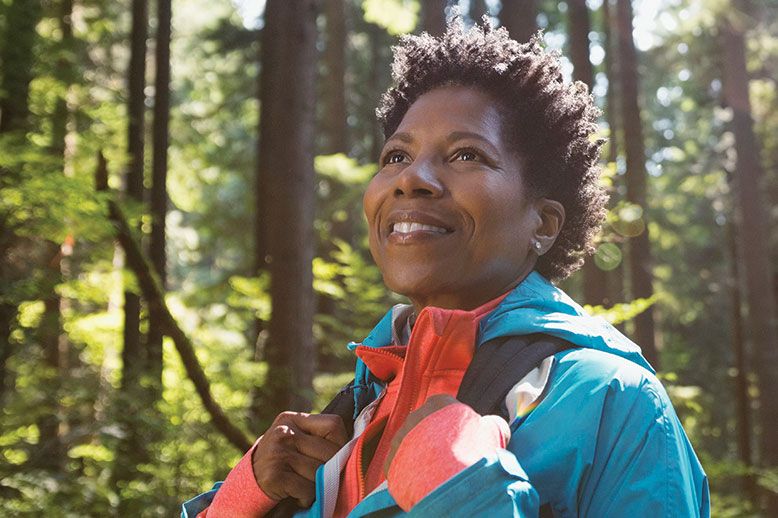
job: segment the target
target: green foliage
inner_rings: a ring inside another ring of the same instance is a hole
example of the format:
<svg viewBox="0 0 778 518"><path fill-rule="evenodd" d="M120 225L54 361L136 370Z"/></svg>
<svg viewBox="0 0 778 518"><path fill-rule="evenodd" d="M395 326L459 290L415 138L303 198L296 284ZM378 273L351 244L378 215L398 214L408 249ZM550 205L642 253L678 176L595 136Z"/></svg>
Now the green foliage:
<svg viewBox="0 0 778 518"><path fill-rule="evenodd" d="M377 171L377 164L371 164L361 165L355 160L350 158L343 154L336 154L334 155L324 155L316 157L315 162L315 168L317 173L320 177L332 179L344 185L351 186L356 188L356 192L360 192L364 186Z"/></svg>
<svg viewBox="0 0 778 518"><path fill-rule="evenodd" d="M259 277L253 278L238 276L234 276L229 279L229 283L233 290L227 298L227 302L232 308L236 309L251 310L256 318L267 321L271 318L271 303L269 295L269 277L264 271Z"/></svg>
<svg viewBox="0 0 778 518"><path fill-rule="evenodd" d="M320 374L314 380L314 387L316 394L316 398L313 407L313 411L320 411L334 398L338 391L350 383L354 376L352 370L347 372L336 374Z"/></svg>
<svg viewBox="0 0 778 518"><path fill-rule="evenodd" d="M418 2L407 0L363 0L362 5L365 20L369 22L374 23L386 29L391 35L399 35L412 32L416 26L418 21L419 6Z"/></svg>
<svg viewBox="0 0 778 518"><path fill-rule="evenodd" d="M619 303L607 308L603 306L591 306L587 305L583 307L587 312L595 316L600 316L613 325L617 325L631 320L653 305L657 301L658 297L655 293L652 297L636 299L628 303Z"/></svg>

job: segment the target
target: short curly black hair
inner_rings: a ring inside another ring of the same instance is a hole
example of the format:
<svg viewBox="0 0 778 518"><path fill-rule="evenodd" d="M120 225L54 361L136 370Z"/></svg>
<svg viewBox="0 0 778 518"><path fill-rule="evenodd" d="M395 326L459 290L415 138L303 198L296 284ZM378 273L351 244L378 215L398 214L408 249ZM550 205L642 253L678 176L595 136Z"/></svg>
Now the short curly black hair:
<svg viewBox="0 0 778 518"><path fill-rule="evenodd" d="M536 270L554 282L567 277L582 265L584 256L593 253L592 242L604 218L607 195L599 183L600 170L598 160L603 140L595 138L599 111L584 83L564 84L558 53L546 51L541 47L540 33L524 45L512 40L504 28L493 28L485 17L482 26L477 25L467 30L458 16L448 23L444 36L436 37L426 34L404 36L399 45L393 48L394 58L392 73L395 84L383 95L376 111L386 139L393 134L411 105L423 94L439 87L451 85L475 87L490 95L501 108L506 141L515 147L524 164L524 181L535 195L553 199L565 206L566 220L553 247L538 259Z"/></svg>

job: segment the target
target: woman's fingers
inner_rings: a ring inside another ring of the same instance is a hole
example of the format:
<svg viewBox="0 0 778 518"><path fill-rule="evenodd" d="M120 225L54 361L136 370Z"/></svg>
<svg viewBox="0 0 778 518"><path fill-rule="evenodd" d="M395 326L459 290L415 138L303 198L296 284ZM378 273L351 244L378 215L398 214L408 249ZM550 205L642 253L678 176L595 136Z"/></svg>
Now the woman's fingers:
<svg viewBox="0 0 778 518"><path fill-rule="evenodd" d="M335 415L314 415L285 412L276 421L274 431L282 441L292 442L297 450L304 455L325 462L335 454L346 441L345 432L341 418Z"/></svg>
<svg viewBox="0 0 778 518"><path fill-rule="evenodd" d="M278 415L271 426L259 441L253 455L253 471L258 484L268 495L277 500L290 496L306 507L313 501L315 473L319 466L331 458L347 440L346 432L341 418L336 415L316 415L293 412L285 412Z"/></svg>
<svg viewBox="0 0 778 518"><path fill-rule="evenodd" d="M308 434L304 433L297 433L293 436L296 449L302 454L306 456L317 460L323 463L327 461L335 455L341 446L326 439Z"/></svg>
<svg viewBox="0 0 778 518"><path fill-rule="evenodd" d="M286 495L295 499L301 507L309 507L313 502L315 498L315 484L292 470L278 473L278 479L279 485L283 487Z"/></svg>
<svg viewBox="0 0 778 518"><path fill-rule="evenodd" d="M288 459L288 464L297 474L310 481L315 482L315 475L318 467L322 465L322 462L316 459L297 452L290 452Z"/></svg>
<svg viewBox="0 0 778 518"><path fill-rule="evenodd" d="M348 439L344 424L340 416L329 414L310 414L295 412L284 412L276 418L276 424L293 424L298 428L307 433L327 440L340 446L346 443Z"/></svg>

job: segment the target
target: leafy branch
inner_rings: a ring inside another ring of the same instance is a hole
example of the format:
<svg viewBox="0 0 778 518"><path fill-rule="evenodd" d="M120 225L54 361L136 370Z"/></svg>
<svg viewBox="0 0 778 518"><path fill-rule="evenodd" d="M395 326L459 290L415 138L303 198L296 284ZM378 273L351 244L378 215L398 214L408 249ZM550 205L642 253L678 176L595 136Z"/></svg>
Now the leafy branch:
<svg viewBox="0 0 778 518"><path fill-rule="evenodd" d="M208 380L196 356L193 344L175 320L165 302L163 289L155 272L142 252L140 246L133 236L126 218L116 201L109 197L108 202L108 217L114 225L117 239L125 252L127 266L134 272L143 296L149 305L149 310L157 312L160 316L164 334L172 339L182 361L183 365L215 427L229 442L241 451L250 449L251 443L243 432L232 423L219 404L214 400ZM108 191L108 172L107 161L99 151L96 175L96 191L101 192Z"/></svg>

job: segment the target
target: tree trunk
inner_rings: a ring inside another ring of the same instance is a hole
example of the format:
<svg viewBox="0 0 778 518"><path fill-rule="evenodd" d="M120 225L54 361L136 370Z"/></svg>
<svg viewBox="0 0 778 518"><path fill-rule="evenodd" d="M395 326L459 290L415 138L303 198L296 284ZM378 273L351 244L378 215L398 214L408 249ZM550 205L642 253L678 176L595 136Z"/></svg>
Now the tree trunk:
<svg viewBox="0 0 778 518"><path fill-rule="evenodd" d="M586 84L590 93L592 89L594 80L593 67L590 60L590 49L589 34L591 30L591 23L588 8L586 4L586 0L568 0L568 18L569 52L573 66L573 78Z"/></svg>
<svg viewBox="0 0 778 518"><path fill-rule="evenodd" d="M312 330L314 303L312 284L312 263L315 243L313 231L314 201L314 179L313 156L316 48L316 2L312 0L289 2L282 0L267 0L262 41L261 127L257 184L262 190L263 218L258 224L265 229L268 268L271 278L272 315L265 355L270 373L262 390L263 414L266 419L286 409L309 410L312 396L312 381L315 364ZM279 153L284 149L294 149L295 153Z"/></svg>
<svg viewBox="0 0 778 518"><path fill-rule="evenodd" d="M42 348L47 373L45 377L47 386L47 415L39 421L42 448L37 452L38 464L48 470L59 471L64 468L65 458L65 447L62 441L62 426L59 401L62 380L66 375L67 340L62 328L61 308L62 300L55 288L63 282L62 262L63 258L61 244L53 241L44 242L46 263L43 267L44 310L38 330L39 341ZM75 44L71 19L73 12L73 0L62 0L58 7L58 21L61 33L61 41L60 46L63 56L57 60L56 77L65 87L62 95L57 101L52 120L52 136L50 150L54 159L61 162L62 174L65 174L67 126L70 115L67 103L68 91L75 78L72 55L75 51Z"/></svg>
<svg viewBox="0 0 778 518"><path fill-rule="evenodd" d="M36 27L42 16L41 0L15 0L5 7L5 32L2 47L2 79L0 79L0 134L15 132L23 134L28 126L29 110L29 86L32 79L33 62L35 58L33 50L37 37ZM18 239L5 214L0 213L0 279L4 280L0 288L0 359L0 404L2 404L7 382L7 362L12 354L13 344L11 336L16 326L17 304L4 296L12 268L11 262L11 250L17 243ZM4 187L14 186L15 173L4 169L0 173L0 197Z"/></svg>
<svg viewBox="0 0 778 518"><path fill-rule="evenodd" d="M386 41L386 33L384 29L374 24L368 23L367 28L370 41L370 49L373 65L369 77L370 91L376 96L374 106L378 104L379 100L379 92L385 88L382 82L381 70L388 69L388 65L385 61L384 56L384 49L387 48ZM368 120L372 121L372 135L370 151L370 161L378 162L384 143L384 137L381 125L373 113Z"/></svg>
<svg viewBox="0 0 778 518"><path fill-rule="evenodd" d="M129 94L128 107L128 157L129 163L125 176L125 192L129 198L139 203L143 203L144 187L144 155L145 79L148 24L148 11L147 0L132 0L132 21L131 54L128 72L128 90ZM139 325L140 321L140 298L136 293L125 290L125 309L123 360L123 386L136 386L144 363Z"/></svg>
<svg viewBox="0 0 778 518"><path fill-rule="evenodd" d="M141 344L140 319L140 296L125 288L124 297L124 312L125 316L123 332L122 375L119 404L121 408L120 421L125 435L119 442L114 468L114 483L121 489L124 484L138 475L137 466L147 459L146 443L142 435L140 415L146 411L144 392L141 381L146 363L146 356ZM148 26L148 9L147 0L132 0L131 60L127 70L128 92L128 165L125 176L125 193L128 198L139 204L143 202L144 151L145 79ZM140 502L120 498L120 514L138 515Z"/></svg>
<svg viewBox="0 0 778 518"><path fill-rule="evenodd" d="M746 283L746 298L748 310L748 325L754 353L754 360L760 399L759 416L761 425L759 458L765 468L774 469L778 467L778 408L775 403L778 399L778 331L776 327L776 303L772 286L772 276L769 258L769 235L766 223L769 219L760 191L764 177L757 140L754 133L749 94L749 78L746 65L744 35L746 29L744 25L750 18L746 13L747 3L733 0L731 15L725 19L722 28L724 94L726 102L733 112L732 124L737 155L735 183L741 222L738 232ZM778 494L768 492L766 515L778 516Z"/></svg>
<svg viewBox="0 0 778 518"><path fill-rule="evenodd" d="M16 306L12 304L0 303L0 409L4 408L7 385L8 371L8 361L12 355L12 349L11 332L14 330L17 311ZM2 271L0 271L0 278L2 278Z"/></svg>
<svg viewBox="0 0 778 518"><path fill-rule="evenodd" d="M611 8L611 0L604 0L602 6L602 18L605 54L604 63L605 73L608 80L608 87L606 95L605 117L609 128L609 137L607 147L607 163L615 165L619 157L620 143L620 129L618 113L619 100L618 85L618 56L612 30L615 24L614 14ZM624 282L625 266L623 259L617 267L609 272L607 286L608 290L607 297L609 305L626 301ZM611 200L610 205L614 206L618 201L618 187L621 182L621 176L615 176L613 180L614 186L611 193ZM617 328L623 331L625 325L619 324Z"/></svg>
<svg viewBox="0 0 778 518"><path fill-rule="evenodd" d="M46 385L45 398L42 406L45 406L45 415L38 419L37 424L40 436L31 464L46 470L57 472L64 468L65 452L60 431L60 422L59 399L61 380L60 337L63 332L59 307L61 298L56 294L55 288L61 281L60 261L61 254L58 246L47 243L45 248L50 252L54 252L45 268L46 279L42 288L49 294L44 300L44 311L38 329L38 337L43 356L42 383Z"/></svg>
<svg viewBox="0 0 778 518"><path fill-rule="evenodd" d="M268 25L266 22L260 33L260 52L258 57L260 73L257 91L257 98L260 109L259 124L259 137L257 143L257 162L255 171L254 186L255 209L254 216L254 272L257 277L268 271L268 223L273 215L270 209L269 191L267 183L267 165L263 162L265 154L274 152L260 136L273 132L271 123L274 119L273 111L274 105L269 101L281 88L279 81L279 74L273 72L272 66L279 66L272 60L278 60L280 27L275 24ZM250 406L248 410L249 422L254 429L261 430L266 420L272 416L265 406L263 386L257 385L252 388ZM259 361L265 360L265 343L267 339L267 323L257 316L254 322L253 338L254 342L254 360ZM266 4L265 17L267 17L268 9Z"/></svg>
<svg viewBox="0 0 778 518"><path fill-rule="evenodd" d="M521 43L525 43L538 31L537 20L537 0L502 0L502 8L500 14L500 20L502 25L507 28L512 38Z"/></svg>
<svg viewBox="0 0 778 518"><path fill-rule="evenodd" d="M631 0L617 0L617 27L620 69L619 73L627 173L626 173L627 201L641 208L644 228L640 234L630 239L629 262L631 292L632 298L649 298L653 295L652 276L652 263L647 220L647 175L645 165L645 151L639 102L637 60L637 55L632 34L632 11ZM653 314L653 308L649 307L635 318L635 341L641 346L644 355L655 368L659 369L659 357L655 342Z"/></svg>
<svg viewBox="0 0 778 518"><path fill-rule="evenodd" d="M27 126L29 114L29 88L32 77L34 55L33 50L37 37L36 27L42 16L41 0L13 0L6 8L5 33L5 41L3 47L3 68L2 89L0 101L0 133L15 131Z"/></svg>
<svg viewBox="0 0 778 518"><path fill-rule="evenodd" d="M612 28L615 23L614 14L611 10L611 0L603 0L602 7L602 26L604 39L603 44L605 51L605 57L603 61L604 68L608 83L606 98L605 116L609 127L609 137L607 149L607 162L612 163L617 162L619 147L619 119L617 115L618 99L618 67L616 46L614 41Z"/></svg>
<svg viewBox="0 0 778 518"><path fill-rule="evenodd" d="M326 23L326 45L323 56L325 68L324 81L324 107L323 129L326 140L326 144L323 150L324 154L343 153L348 153L346 95L345 79L346 67L346 12L344 0L327 0L324 2Z"/></svg>
<svg viewBox="0 0 778 518"><path fill-rule="evenodd" d="M349 154L345 75L346 73L346 8L344 0L325 0L323 4L326 24L322 82L323 98L322 105L324 117L320 120L325 140L322 152L326 154L342 153ZM350 242L354 233L354 219L349 212L344 220L330 220L331 226L329 239L318 240L316 253L317 257L327 257L336 249L335 238ZM336 300L325 294L317 296L315 313L335 318L337 307ZM344 194L343 186L338 182L332 182L330 195L333 199L337 199Z"/></svg>
<svg viewBox="0 0 778 518"><path fill-rule="evenodd" d="M589 56L589 34L591 27L588 8L585 0L571 0L568 2L569 22L568 30L569 36L569 51L574 68L573 73L574 79L585 83L591 92L593 85L593 68ZM607 297L607 280L605 272L597 266L592 257L586 260L583 267L584 300L589 305L604 305Z"/></svg>
<svg viewBox="0 0 778 518"><path fill-rule="evenodd" d="M749 371L747 357L742 314L742 298L740 286L740 269L738 264L741 259L738 252L734 220L735 215L733 211L726 226L732 300L732 347L734 359L735 376L733 380L736 404L736 428L737 434L738 456L742 464L750 470L753 466L751 440L751 418L750 413L751 403L748 391L748 375ZM743 491L750 501L757 502L758 492L755 478L751 472L744 474L741 482ZM732 178L728 171L728 182L732 185Z"/></svg>
<svg viewBox="0 0 778 518"><path fill-rule="evenodd" d="M155 87L153 133L152 184L150 196L150 205L152 224L149 245L149 254L164 291L166 283L166 233L165 224L168 205L167 180L169 135L170 95L170 51L172 10L170 0L157 0L157 31L155 47ZM147 370L151 386L150 403L154 403L161 397L163 360L162 353L162 316L155 312L149 312L149 329L147 337Z"/></svg>
<svg viewBox="0 0 778 518"><path fill-rule="evenodd" d="M434 36L440 36L444 34L446 27L446 14L445 9L447 5L447 0L426 0L421 3L421 30L426 32Z"/></svg>

